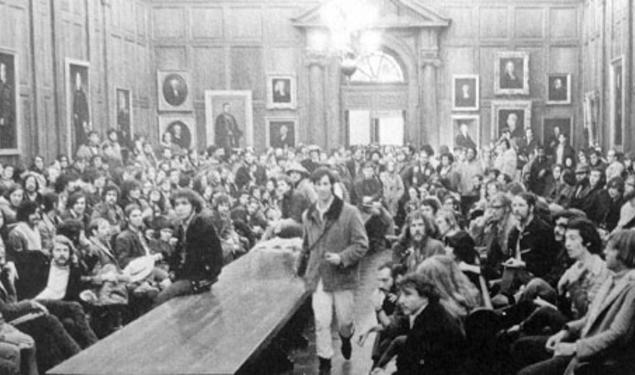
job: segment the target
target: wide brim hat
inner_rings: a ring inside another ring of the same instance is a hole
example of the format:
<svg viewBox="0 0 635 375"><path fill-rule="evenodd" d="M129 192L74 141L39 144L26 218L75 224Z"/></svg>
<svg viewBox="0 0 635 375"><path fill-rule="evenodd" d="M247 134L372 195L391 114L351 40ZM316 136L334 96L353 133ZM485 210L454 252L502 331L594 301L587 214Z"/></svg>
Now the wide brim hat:
<svg viewBox="0 0 635 375"><path fill-rule="evenodd" d="M143 280L149 276L152 272L155 265L155 261L154 257L150 256L143 256L133 260L127 265L123 271L125 275L129 277L131 282L138 282Z"/></svg>
<svg viewBox="0 0 635 375"><path fill-rule="evenodd" d="M294 161L288 163L285 170L285 173L288 174L292 172L297 172L306 176L310 175L309 174L308 170L301 165L300 163Z"/></svg>

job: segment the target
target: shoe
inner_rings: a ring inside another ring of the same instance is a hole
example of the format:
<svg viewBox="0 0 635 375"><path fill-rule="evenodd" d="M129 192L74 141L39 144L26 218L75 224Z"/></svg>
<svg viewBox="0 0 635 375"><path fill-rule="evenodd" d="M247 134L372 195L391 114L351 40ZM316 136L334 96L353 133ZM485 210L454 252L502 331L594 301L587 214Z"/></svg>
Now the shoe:
<svg viewBox="0 0 635 375"><path fill-rule="evenodd" d="M341 348L341 352L343 356L346 360L350 360L352 352L351 337L345 338L340 335L340 336L342 343Z"/></svg>
<svg viewBox="0 0 635 375"><path fill-rule="evenodd" d="M324 358L320 357L318 357L319 361L319 375L330 375L331 365L331 359Z"/></svg>

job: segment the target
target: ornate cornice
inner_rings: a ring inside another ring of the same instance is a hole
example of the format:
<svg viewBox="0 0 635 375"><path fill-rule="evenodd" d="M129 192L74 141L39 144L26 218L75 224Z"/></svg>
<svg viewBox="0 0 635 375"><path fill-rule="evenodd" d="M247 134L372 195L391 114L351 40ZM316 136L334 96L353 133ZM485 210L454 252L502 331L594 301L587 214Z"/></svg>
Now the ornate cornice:
<svg viewBox="0 0 635 375"><path fill-rule="evenodd" d="M306 50L305 55L305 62L306 66L311 66L316 65L321 67L325 67L328 62L328 55L323 52L312 50Z"/></svg>

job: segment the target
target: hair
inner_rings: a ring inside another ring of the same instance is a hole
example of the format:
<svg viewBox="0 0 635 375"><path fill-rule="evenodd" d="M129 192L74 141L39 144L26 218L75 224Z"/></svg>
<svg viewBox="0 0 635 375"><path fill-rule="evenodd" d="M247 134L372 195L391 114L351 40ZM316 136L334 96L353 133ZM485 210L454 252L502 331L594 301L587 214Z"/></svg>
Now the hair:
<svg viewBox="0 0 635 375"><path fill-rule="evenodd" d="M91 220L87 228L87 232L88 236L92 236L96 235L94 233L103 222L105 222L109 223L109 221L104 218L100 217L94 218L96 219Z"/></svg>
<svg viewBox="0 0 635 375"><path fill-rule="evenodd" d="M40 184L36 175L32 173L28 173L23 179L23 184L26 189L26 183L29 178L31 178L34 180L35 184L35 190L37 193L40 189Z"/></svg>
<svg viewBox="0 0 635 375"><path fill-rule="evenodd" d="M507 194L499 192L490 198L488 205L490 207L498 203L503 206L507 209L511 209L511 201Z"/></svg>
<svg viewBox="0 0 635 375"><path fill-rule="evenodd" d="M391 261L387 261L379 266L376 270L380 271L384 269L389 269L393 280L397 278L398 276L402 276L406 274L407 272L407 267L403 264L399 263L395 263Z"/></svg>
<svg viewBox="0 0 635 375"><path fill-rule="evenodd" d="M16 220L19 222L24 222L28 221L29 216L37 212L38 208L39 208L38 203L28 200L24 200L17 209Z"/></svg>
<svg viewBox="0 0 635 375"><path fill-rule="evenodd" d="M517 194L516 197L518 197L522 199L530 206L535 208L537 203L537 199L535 195L532 193L526 192L522 192L524 193Z"/></svg>
<svg viewBox="0 0 635 375"><path fill-rule="evenodd" d="M104 199L108 192L113 191L117 194L117 198L120 197L121 193L119 187L114 184L105 184L107 185L103 187L102 194L102 196Z"/></svg>
<svg viewBox="0 0 635 375"><path fill-rule="evenodd" d="M425 235L429 237L435 234L435 226L431 219L425 215L421 209L416 209L408 215L406 222L408 229L415 220L422 220L424 224L425 228Z"/></svg>
<svg viewBox="0 0 635 375"><path fill-rule="evenodd" d="M618 251L617 259L624 264L627 268L631 269L635 268L635 231L631 230L618 230L609 236L607 247L611 246Z"/></svg>
<svg viewBox="0 0 635 375"><path fill-rule="evenodd" d="M553 222L555 223L558 219L563 218L567 219L569 221L574 220L572 219L586 218L586 214L582 211L569 209L566 209L561 211L554 214L553 217Z"/></svg>
<svg viewBox="0 0 635 375"><path fill-rule="evenodd" d="M441 207L441 205L438 199L439 198L432 197L422 199L420 204L421 206L425 205L431 207L435 216Z"/></svg>
<svg viewBox="0 0 635 375"><path fill-rule="evenodd" d="M231 200L228 194L220 193L214 197L212 201L212 205L215 209L220 205L226 205L231 206Z"/></svg>
<svg viewBox="0 0 635 375"><path fill-rule="evenodd" d="M329 168L323 167L319 167L311 174L310 179L314 184L317 184L324 176L328 176L329 181L333 186L337 181L337 179L335 174Z"/></svg>
<svg viewBox="0 0 635 375"><path fill-rule="evenodd" d="M70 208L71 208L76 204L79 199L84 198L85 200L86 196L82 191L78 191L69 195L67 203L67 207Z"/></svg>
<svg viewBox="0 0 635 375"><path fill-rule="evenodd" d="M465 231L460 231L447 238L447 244L453 248L454 254L458 261L461 262L461 261L469 264L473 264L477 255L475 248L475 242L473 238Z"/></svg>
<svg viewBox="0 0 635 375"><path fill-rule="evenodd" d="M479 292L467 277L458 267L457 263L447 256L443 255L437 255L426 259L418 266L416 272L436 286L439 292L441 302L451 314L457 317L466 316L468 312L480 304Z"/></svg>
<svg viewBox="0 0 635 375"><path fill-rule="evenodd" d="M442 209L437 212L436 217L437 218L441 218L446 221L446 222L452 230L454 228L458 229L459 227L458 221L455 212L447 209Z"/></svg>
<svg viewBox="0 0 635 375"><path fill-rule="evenodd" d="M618 191L620 195L624 193L625 186L625 182L623 178L616 176L609 180L607 184L607 190L611 188L613 188L617 190Z"/></svg>
<svg viewBox="0 0 635 375"><path fill-rule="evenodd" d="M204 204L204 199L197 193L193 190L189 188L181 188L174 193L172 199L173 206L177 199L185 199L192 205L194 212L199 213L203 210Z"/></svg>
<svg viewBox="0 0 635 375"><path fill-rule="evenodd" d="M576 184L576 180L575 173L572 169L565 168L562 173L562 180L568 185L572 186Z"/></svg>
<svg viewBox="0 0 635 375"><path fill-rule="evenodd" d="M48 212L56 208L58 201L59 197L57 193L52 192L48 192L42 195L42 207L44 212Z"/></svg>
<svg viewBox="0 0 635 375"><path fill-rule="evenodd" d="M447 157L450 164L454 163L454 157L451 153L447 152L440 155L440 159L444 158L442 157Z"/></svg>
<svg viewBox="0 0 635 375"><path fill-rule="evenodd" d="M427 279L422 275L418 273L407 273L403 278L398 284L398 288L402 291L407 288L411 288L415 290L420 296L425 297L432 303L437 303L440 299L440 295L438 290L436 286L431 281Z"/></svg>
<svg viewBox="0 0 635 375"><path fill-rule="evenodd" d="M54 248L56 244L58 244L66 247L69 249L69 253L72 254L76 252L76 249L71 239L64 235L57 234L53 239L53 244L52 248ZM69 262L71 261L69 257Z"/></svg>
<svg viewBox="0 0 635 375"><path fill-rule="evenodd" d="M567 230L577 230L582 238L584 245L590 253L595 254L600 254L602 250L602 241L600 236L594 223L586 218L574 218L568 222L567 226Z"/></svg>
<svg viewBox="0 0 635 375"><path fill-rule="evenodd" d="M141 211L141 207L137 204L135 203L131 203L126 206L124 210L125 216L127 219L131 215L133 211L137 210Z"/></svg>
<svg viewBox="0 0 635 375"><path fill-rule="evenodd" d="M80 234L83 229L84 231L84 225L81 220L73 219L67 219L61 223L58 227L57 234L66 236L68 238L75 244L79 243Z"/></svg>

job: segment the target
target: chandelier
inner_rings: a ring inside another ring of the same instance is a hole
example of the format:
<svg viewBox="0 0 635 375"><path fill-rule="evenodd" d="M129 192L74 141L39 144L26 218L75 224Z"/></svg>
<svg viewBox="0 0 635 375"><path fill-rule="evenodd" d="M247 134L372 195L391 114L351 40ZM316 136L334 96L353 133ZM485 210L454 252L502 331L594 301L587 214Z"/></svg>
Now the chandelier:
<svg viewBox="0 0 635 375"><path fill-rule="evenodd" d="M357 61L362 57L378 50L381 43L381 32L375 29L379 11L377 7L368 0L329 0L322 6L320 14L322 23L326 26L326 30L315 30L310 34L309 47L316 51L336 56L340 59L342 73L349 78L356 70Z"/></svg>

